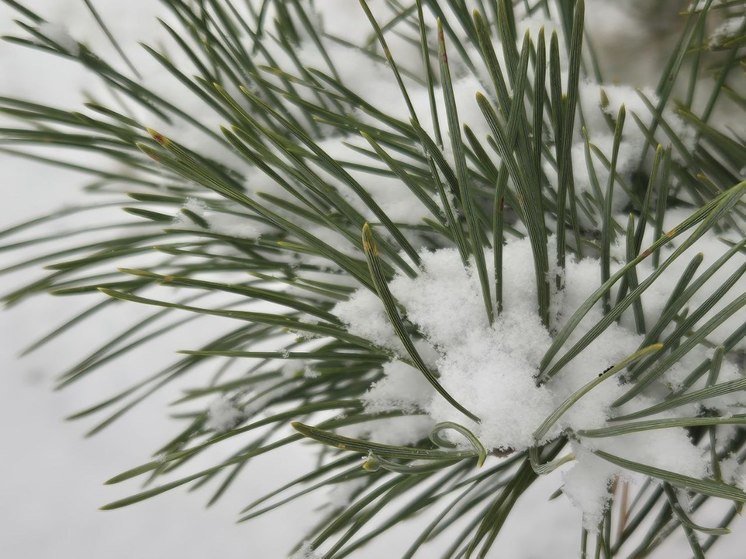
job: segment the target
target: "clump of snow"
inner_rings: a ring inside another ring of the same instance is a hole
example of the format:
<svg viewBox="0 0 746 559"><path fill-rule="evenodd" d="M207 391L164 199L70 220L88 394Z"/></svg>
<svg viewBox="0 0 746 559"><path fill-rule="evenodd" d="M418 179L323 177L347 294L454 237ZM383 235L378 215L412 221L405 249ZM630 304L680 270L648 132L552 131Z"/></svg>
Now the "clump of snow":
<svg viewBox="0 0 746 559"><path fill-rule="evenodd" d="M576 458L571 469L563 474L564 483L563 492L582 512L584 527L591 532L596 532L611 497L609 487L615 479L630 479L633 474L593 453L593 450L600 450L632 461L695 478L702 479L709 475L709 462L707 452L692 444L684 430L654 430L601 439L585 439L581 442L573 442L573 450Z"/></svg>
<svg viewBox="0 0 746 559"><path fill-rule="evenodd" d="M408 320L417 326L436 353L435 365L440 376L439 381L453 397L482 418L482 424L474 427L485 444L495 448L525 448L531 444L533 430L554 408L553 396L543 387L537 388L535 382L539 361L550 342L548 332L540 323L530 303L534 283L530 276L515 278L524 291L517 297L506 297L506 310L492 326L488 323L483 306L478 278L464 267L457 250L443 249L433 252L422 251L422 271L416 279L398 275L389 285L393 295L406 310ZM373 409L387 409L396 401L425 410L437 421L463 421L462 415L413 375L406 365L392 364L385 371L387 376L366 395L366 404ZM366 291L358 291L349 302L337 305L334 312L348 323L352 331L387 347L397 348L398 339L393 335L380 301ZM527 241L517 241L516 246L525 251L530 249ZM517 415L517 401L526 404ZM529 266L518 271L533 274Z"/></svg>
<svg viewBox="0 0 746 559"><path fill-rule="evenodd" d="M639 168L646 169L651 166L653 150L645 150L648 141L643 131L634 119L634 114L648 130L656 117L646 102L652 107L658 106L659 100L653 89L645 88L638 90L628 85L611 85L586 82L580 84L579 93L584 119L583 124L590 146L588 147L578 128L571 150L575 191L582 203L595 204L597 216L604 205L614 142L614 126L621 107L625 108L626 116L618 151L615 171L622 180L616 180L612 194L612 212L617 213L623 211L629 202L629 194L623 187L622 181L629 183L632 173ZM687 151L693 149L695 137L694 130L686 125L672 110L665 108L662 117ZM665 147L674 145L671 139L659 127L655 135L657 141ZM596 228L599 224L592 223L583 211L579 211L579 218L585 227ZM551 181L558 181L549 163L544 163L544 169ZM682 155L674 148L671 156L680 162ZM593 181L594 174L600 192Z"/></svg>
<svg viewBox="0 0 746 559"><path fill-rule="evenodd" d="M578 445L575 449L576 462L572 469L563 473L563 492L577 508L581 509L583 516L583 525L587 531L596 532L609 502L610 496L609 487L612 482L613 477L619 473L618 467L596 456Z"/></svg>
<svg viewBox="0 0 746 559"><path fill-rule="evenodd" d="M399 355L404 355L404 349L399 339L391 328L384 308L376 294L368 290L359 289L353 293L347 301L337 304L334 309L334 314L347 325L350 333L364 338L379 346L395 350Z"/></svg>
<svg viewBox="0 0 746 559"><path fill-rule="evenodd" d="M366 406L366 410L372 413L378 413L389 410L401 410L407 412L415 412L425 408L433 396L433 389L421 372L407 364L400 361L393 361L384 365L384 378L374 383L362 399Z"/></svg>
<svg viewBox="0 0 746 559"><path fill-rule="evenodd" d="M746 25L746 16L742 15L741 16L733 17L727 19L718 26L710 35L708 43L709 48L717 48L722 46L726 41L735 39L740 31L741 33Z"/></svg>
<svg viewBox="0 0 746 559"><path fill-rule="evenodd" d="M399 276L390 285L392 293L407 310L407 318L416 325L439 353L437 367L443 387L484 421L478 431L484 443L495 448L524 448L531 444L533 429L554 409L551 395L543 388L536 388L535 381L540 359L551 341L546 329L541 325L535 312L527 311L523 304L527 297L509 298L510 302L492 327L488 324L478 278L463 266L458 252L452 248L421 253L422 271L416 279ZM451 406L438 397L431 400L430 411L439 420L460 419ZM524 284L524 295L528 295L535 288L530 276ZM525 402L525 410L518 416L514 404L519 401ZM519 241L519 245L528 248L528 241Z"/></svg>
<svg viewBox="0 0 746 559"><path fill-rule="evenodd" d="M704 450L692 444L686 431L682 429L669 429L665 430L653 430L627 434L621 436L595 439L584 439L583 444L587 447L617 455L630 460L687 476L701 479L708 475L708 460Z"/></svg>
<svg viewBox="0 0 746 559"><path fill-rule="evenodd" d="M672 262L662 278L655 282L642 296L647 323L653 325L662 312L673 286L695 255L701 252L703 260L690 285L695 282L711 266L731 249L730 243L737 243L743 240L736 232L717 232L710 229L678 258ZM736 252L718 269L700 289L693 293L686 305L692 312L702 305L731 275L738 274L745 261L742 253ZM702 325L710 318L730 305L746 290L746 278L740 276L733 288L716 301L713 306L697 324ZM736 312L708 336L709 340L717 345L723 343L725 339L740 327L743 321L743 314ZM668 231L684 220L689 214L689 210L672 208L664 215L663 230ZM674 239L661 249L660 262L665 262L688 236L685 234ZM647 259L637 266L638 278L641 282L653 272L652 259ZM648 228L643 240L643 246L649 246L655 240L653 228ZM740 340L735 347L736 351L746 349L746 340ZM664 336L674 330L672 326L664 331Z"/></svg>
<svg viewBox="0 0 746 559"><path fill-rule="evenodd" d="M436 424L435 420L427 415L406 415L398 417L383 418L363 423L346 426L337 430L341 435L357 438L367 438L383 444L400 446L416 444L429 436Z"/></svg>
<svg viewBox="0 0 746 559"><path fill-rule="evenodd" d="M455 399L483 420L471 426L487 447L522 449L533 444L533 434L537 427L561 402L607 367L635 351L642 337L617 325L612 325L568 366L560 379L537 388L536 383L540 362L552 341L550 333L539 320L536 305L536 291L530 243L525 239L512 241L504 247L505 266L503 281L504 309L492 325L488 324L478 277L469 269L464 267L457 250L449 249L421 253L422 269L416 279L399 275L390 284L391 293L406 311L406 319L416 325L435 354L433 362L441 384ZM425 411L438 421L465 421L462 415L430 388L421 373L396 360L385 367L385 376L363 397L369 410L382 411L397 406ZM352 332L402 354L399 340L393 332L381 303L369 290L359 290L348 301L337 305L334 311L349 327ZM596 260L570 261L567 270L568 286L562 293L562 309L556 310L559 327L598 285L600 274ZM609 405L622 394L616 382L607 382L587 396L561 419L560 426L603 425L607 419ZM572 344L601 318L601 308L592 310L567 343Z"/></svg>
<svg viewBox="0 0 746 559"><path fill-rule="evenodd" d="M439 364L444 388L483 420L477 430L482 441L491 448L525 448L533 444L533 433L538 426L555 407L551 393L544 386L536 387L535 379L538 370L539 359L532 359L538 348L547 349L549 337L535 316L530 321L528 316L505 314L497 319L494 326L465 336L462 344L450 346ZM441 399L433 400L432 410L436 413L446 415L451 419L458 418Z"/></svg>
<svg viewBox="0 0 746 559"><path fill-rule="evenodd" d="M727 458L720 463L721 476L726 483L734 484L742 489L746 490L746 464L739 462L738 457L734 455Z"/></svg>
<svg viewBox="0 0 746 559"><path fill-rule="evenodd" d="M213 430L219 433L224 432L234 427L245 419L246 415L244 411L237 406L232 400L221 397L211 403L207 411L207 419L205 425L207 429Z"/></svg>
<svg viewBox="0 0 746 559"><path fill-rule="evenodd" d="M602 282L598 259L567 260L564 289L554 292L552 333L538 319L532 251L528 239L510 240L504 247L503 311L490 326L487 319L478 277L471 267L465 267L455 248L420 252L421 266L417 278L397 274L388 285L404 316L422 336L417 346L429 348L428 360L440 383L453 398L481 419L481 423L471 422L436 392L419 371L396 359L384 367L384 376L362 397L368 411L379 412L396 409L427 414L416 418L461 423L474 432L486 448L522 450L535 444L534 434L539 425L571 395L609 367L640 349L644 337L636 333L630 310L619 321L611 324L545 385L536 386L540 363L551 343L554 330L561 328ZM708 462L701 449L692 444L683 428L649 431L608 438L578 439L575 466L566 476L566 494L584 511L586 526L595 528L608 498L608 483L621 469L592 454L596 450L699 479L708 475ZM348 325L351 331L404 357L402 346L392 329L381 302L372 291L361 289L332 311ZM545 440L555 437L562 429L572 432L608 426L613 404L629 388L612 377L593 389L562 415ZM684 356L662 381L620 408L621 414L645 408L658 401L654 395L675 378L682 379L704 360L712 357L712 349L700 345ZM654 283L645 302L649 327L654 324L689 259L683 257ZM600 300L587 313L559 351L567 351L604 317ZM733 259L698 293L692 295L692 309L703 302L729 274L742 264L742 259ZM706 248L710 264L730 248L718 238L705 236L692 250ZM709 404L729 412L741 405L738 394L713 399ZM389 429L355 426L353 434L390 439ZM726 359L721 369L720 382L740 378L741 372ZM654 271L647 260L637 268L640 282ZM683 417L697 415L696 405L673 410ZM711 314L744 291L736 289ZM662 258L671 253L681 240L666 248ZM732 332L735 326L728 325L722 335ZM486 251L485 260L490 263L492 255Z"/></svg>

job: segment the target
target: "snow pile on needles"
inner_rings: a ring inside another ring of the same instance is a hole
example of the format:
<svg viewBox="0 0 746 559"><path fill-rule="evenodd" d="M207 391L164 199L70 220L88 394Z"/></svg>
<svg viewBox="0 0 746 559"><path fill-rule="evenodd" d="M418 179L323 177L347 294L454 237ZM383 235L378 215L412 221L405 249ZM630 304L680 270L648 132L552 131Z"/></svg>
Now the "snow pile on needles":
<svg viewBox="0 0 746 559"><path fill-rule="evenodd" d="M422 264L418 277L396 276L389 284L390 291L424 340L418 340L418 349L448 393L482 420L479 424L468 419L435 392L420 371L397 359L384 366L385 377L373 385L364 397L367 409L375 413L389 410L420 411L433 421L421 421L420 439L426 437L435 422L452 421L469 427L487 449L499 451L519 451L556 437L561 430L576 431L606 427L610 417L643 409L656 402L647 391L612 412L612 404L630 388L615 377L602 383L572 406L542 440L534 440L535 429L567 398L612 365L639 350L643 337L635 332L631 314L614 323L548 382L537 387L540 363L555 333L600 284L600 267L597 259L570 260L566 266L566 287L553 295L553 315L550 330L541 324L538 313L532 253L528 239L509 241L504 248L503 311L489 325L476 272L464 266L455 248L421 252ZM575 466L566 476L564 492L583 511L587 528L596 529L606 503L610 479L624 472L618 467L599 458L589 451L598 449L633 461L698 478L708 475L708 458L690 441L684 429L666 429L606 438L577 438L574 442ZM390 324L377 294L361 288L348 301L337 304L333 312L348 325L351 332L372 340L403 358L403 349ZM715 236L706 236L672 264L654 285L654 300L645 305L647 323L654 324L685 265L698 250L704 251L708 262L713 262L730 248ZM674 386L698 363L712 356L705 348L689 352L684 363L674 364L661 381ZM691 302L695 307L743 263L732 258ZM566 351L603 317L600 301L586 316L562 348ZM391 425L379 420L368 432L373 440L390 439ZM719 382L742 378L736 366L726 360L721 368ZM727 412L733 396L710 400L709 405ZM681 417L690 417L698 411L692 404L673 411ZM653 271L651 264L638 265L640 282ZM730 332L724 330L712 340L720 343ZM721 301L707 316L730 303ZM662 260L675 249L673 245L662 252ZM654 417L675 417L672 411Z"/></svg>

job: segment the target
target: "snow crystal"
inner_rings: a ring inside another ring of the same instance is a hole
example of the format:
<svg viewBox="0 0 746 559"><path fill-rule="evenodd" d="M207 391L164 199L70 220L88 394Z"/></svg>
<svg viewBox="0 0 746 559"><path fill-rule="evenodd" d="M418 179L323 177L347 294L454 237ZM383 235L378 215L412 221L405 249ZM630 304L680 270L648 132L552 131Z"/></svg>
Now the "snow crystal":
<svg viewBox="0 0 746 559"><path fill-rule="evenodd" d="M310 379L317 378L321 376L321 372L315 368L313 367L307 367L304 371L303 375L304 377Z"/></svg>
<svg viewBox="0 0 746 559"><path fill-rule="evenodd" d="M257 226L255 221L251 220L246 216L233 215L228 213L208 212L204 217L208 223L210 230L216 233L231 237L255 240L262 235L263 229Z"/></svg>
<svg viewBox="0 0 746 559"><path fill-rule="evenodd" d="M364 338L379 346L398 350L400 354L404 355L404 350L399 339L391 327L384 309L378 297L374 292L360 289L354 292L348 300L337 304L334 308L334 314L347 325L350 333Z"/></svg>
<svg viewBox="0 0 746 559"><path fill-rule="evenodd" d="M217 432L224 432L234 427L245 418L245 413L237 407L235 403L228 399L221 397L213 402L209 407L207 413L208 413L207 420L205 425L207 429L213 430Z"/></svg>
<svg viewBox="0 0 746 559"><path fill-rule="evenodd" d="M434 394L434 390L422 373L416 369L400 361L394 361L384 365L384 378L372 385L362 398L368 412L375 413L390 410L401 410L407 412L414 412L425 408Z"/></svg>

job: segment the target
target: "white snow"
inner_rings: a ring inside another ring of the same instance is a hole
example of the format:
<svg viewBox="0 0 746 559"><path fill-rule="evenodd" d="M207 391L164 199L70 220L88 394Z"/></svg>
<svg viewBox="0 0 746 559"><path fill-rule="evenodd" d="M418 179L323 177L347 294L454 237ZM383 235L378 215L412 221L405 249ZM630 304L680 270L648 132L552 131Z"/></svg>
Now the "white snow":
<svg viewBox="0 0 746 559"><path fill-rule="evenodd" d="M238 408L234 402L226 398L220 397L209 406L207 419L205 425L208 429L220 432L226 431L234 427L247 416L242 410Z"/></svg>
<svg viewBox="0 0 746 559"><path fill-rule="evenodd" d="M383 444L399 446L411 445L417 443L428 436L435 426L436 421L427 415L406 415L398 417L383 418L347 426L337 429L338 433L348 437L369 439Z"/></svg>
<svg viewBox="0 0 746 559"><path fill-rule="evenodd" d="M243 216L233 213L211 210L208 205L202 201L195 198L189 198L184 205L184 208L202 218L208 225L209 230L222 235L254 240L258 239L266 232L272 229L261 224L247 215ZM181 212L174 218L174 225L192 229L200 227Z"/></svg>
<svg viewBox="0 0 746 559"><path fill-rule="evenodd" d="M400 361L393 361L384 365L384 378L372 384L369 390L363 395L363 401L366 405L366 410L372 413L378 413L389 410L399 410L407 412L414 412L424 409L433 396L433 389L421 372L407 364Z"/></svg>
<svg viewBox="0 0 746 559"><path fill-rule="evenodd" d="M735 39L738 32L741 31L746 23L746 16L742 15L740 16L730 17L722 23L710 34L709 41L709 48L715 48L720 47L725 41Z"/></svg>
<svg viewBox="0 0 746 559"><path fill-rule="evenodd" d="M538 320L534 274L529 240L510 240L504 248L503 311L490 326L483 305L479 281L472 269L464 267L455 248L421 253L422 267L416 279L398 274L388 286L397 301L437 356L434 363L439 382L450 395L481 419L479 424L470 421L430 388L419 371L397 360L385 366L383 379L373 385L364 398L368 411L423 410L436 422L455 421L468 426L487 448L522 450L534 444L533 432L565 399L610 366L638 350L643 337L635 333L629 311L621 323L613 323L544 386L535 386L540 362L553 337ZM707 460L682 430L667 429L609 438L583 440L577 451L574 468L567 475L569 497L583 510L588 528L596 525L604 506L609 476L620 471L583 449L597 449L641 463L699 478L707 475ZM336 305L334 312L349 325L351 331L402 354L399 342L389 324L383 306L370 291L361 289L347 302ZM581 430L606 426L611 413L611 404L628 389L611 378L594 389L563 415L547 437L555 436L559 429ZM556 327L560 327L600 284L600 262L590 257L580 261L569 260L566 270L566 288L555 295ZM660 277L649 294L649 325L659 314L688 259L684 258ZM695 366L712 355L710 350L702 346L691 351L664 379L688 374ZM565 352L603 317L600 302L591 309L564 345ZM711 263L729 248L716 238L706 238L690 250L706 249ZM723 407L743 405L737 394L714 399L710 404ZM720 283L716 278L691 299L693 309ZM736 367L727 362L722 366L720 382L740 378ZM629 411L647 407L651 402L644 394L621 408ZM638 268L640 282L653 271L648 262ZM730 262L721 273L726 274L742 263L742 258ZM675 410L684 417L697 413L691 406ZM716 306L715 312L744 290L735 289L735 294ZM672 212L671 220L683 219L683 215ZM378 429L370 436L383 435L386 430ZM724 327L724 333L732 332L733 325ZM484 258L491 263L489 251Z"/></svg>
<svg viewBox="0 0 746 559"><path fill-rule="evenodd" d="M563 472L563 492L578 509L582 510L583 526L590 532L596 532L609 501L610 495L609 489L613 476L618 475L620 469L579 446L575 448L576 461L574 466L567 473Z"/></svg>

